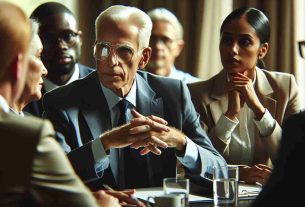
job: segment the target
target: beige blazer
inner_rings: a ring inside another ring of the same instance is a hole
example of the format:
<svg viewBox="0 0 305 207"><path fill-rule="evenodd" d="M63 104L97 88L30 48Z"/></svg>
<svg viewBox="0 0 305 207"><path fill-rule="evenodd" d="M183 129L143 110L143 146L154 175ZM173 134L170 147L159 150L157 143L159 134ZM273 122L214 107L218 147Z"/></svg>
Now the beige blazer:
<svg viewBox="0 0 305 207"><path fill-rule="evenodd" d="M5 113L0 109L0 138L1 142L0 147L0 206L16 206L25 200L32 199L41 206L98 206L95 200L91 194L76 175L65 154L53 137L54 131L50 122L32 117L21 117L11 114Z"/></svg>
<svg viewBox="0 0 305 207"><path fill-rule="evenodd" d="M297 85L294 76L290 74L277 72L272 72L256 68L256 75L255 90L258 97L261 102L269 111L276 122L276 125L272 133L266 137L262 137L259 133L258 129L255 126L255 142L253 164L261 163L271 165L271 163L276 157L279 146L279 141L281 137L281 126L284 120L290 115L300 111L300 103ZM227 82L227 73L223 70L209 80L193 83L188 85L191 93L192 100L198 113L200 114L201 123L202 127L206 130L214 146L223 156L229 164L237 164L235 163L230 163L230 156L229 152L230 146L230 142L225 143L215 135L215 125L223 112L224 113L221 100L227 96L226 88Z"/></svg>

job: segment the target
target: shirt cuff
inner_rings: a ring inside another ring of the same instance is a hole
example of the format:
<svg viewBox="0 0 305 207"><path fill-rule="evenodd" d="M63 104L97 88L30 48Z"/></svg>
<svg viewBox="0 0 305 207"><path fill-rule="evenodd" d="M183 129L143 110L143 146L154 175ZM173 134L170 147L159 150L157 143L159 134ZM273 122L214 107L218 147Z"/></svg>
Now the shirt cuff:
<svg viewBox="0 0 305 207"><path fill-rule="evenodd" d="M196 167L197 166L198 154L198 150L196 144L191 140L187 137L186 138L186 148L185 153L183 157L177 156L177 159L186 167L190 169L192 169Z"/></svg>
<svg viewBox="0 0 305 207"><path fill-rule="evenodd" d="M257 127L259 131L261 136L266 136L270 135L273 131L275 126L275 121L274 119L268 110L269 109L266 109L264 114L260 121L254 120L254 122Z"/></svg>
<svg viewBox="0 0 305 207"><path fill-rule="evenodd" d="M100 172L101 171L109 166L109 162L108 155L107 155L99 138L98 138L92 141L92 151L95 162L95 168L96 172Z"/></svg>
<svg viewBox="0 0 305 207"><path fill-rule="evenodd" d="M228 118L223 114L222 114L219 119L217 123L216 122L215 130L216 136L224 142L227 142L229 138L230 140L231 135L233 132L235 128L239 123L239 121L234 121Z"/></svg>

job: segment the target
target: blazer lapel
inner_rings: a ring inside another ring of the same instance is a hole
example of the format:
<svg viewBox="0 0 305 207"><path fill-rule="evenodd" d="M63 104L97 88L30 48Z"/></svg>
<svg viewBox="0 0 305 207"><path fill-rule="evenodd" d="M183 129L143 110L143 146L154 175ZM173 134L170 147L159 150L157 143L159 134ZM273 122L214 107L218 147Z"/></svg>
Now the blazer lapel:
<svg viewBox="0 0 305 207"><path fill-rule="evenodd" d="M227 106L227 101L223 101L227 93L226 94L227 77L226 73L223 69L215 78L215 79L212 84L212 88L209 95L212 101L208 104L214 123L216 123L220 117L224 110Z"/></svg>
<svg viewBox="0 0 305 207"><path fill-rule="evenodd" d="M255 88L257 95L259 99L266 108L268 108L269 111L272 116L275 117L277 102L276 100L272 98L272 95L274 92L267 78L261 69L256 68L256 81Z"/></svg>

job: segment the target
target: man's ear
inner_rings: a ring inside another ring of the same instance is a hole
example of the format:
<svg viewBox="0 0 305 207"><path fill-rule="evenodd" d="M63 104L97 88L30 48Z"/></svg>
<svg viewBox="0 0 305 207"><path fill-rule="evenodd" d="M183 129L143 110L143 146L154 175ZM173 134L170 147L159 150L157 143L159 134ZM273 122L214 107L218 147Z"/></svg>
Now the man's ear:
<svg viewBox="0 0 305 207"><path fill-rule="evenodd" d="M176 44L175 55L175 57L178 57L179 56L181 52L184 47L184 40L177 40L175 44Z"/></svg>
<svg viewBox="0 0 305 207"><path fill-rule="evenodd" d="M78 33L80 45L82 46L82 31L80 30L79 29Z"/></svg>
<svg viewBox="0 0 305 207"><path fill-rule="evenodd" d="M22 75L21 71L23 68L22 69L23 64L22 63L24 57L23 54L19 53L13 58L13 59L10 65L10 75L9 73L11 80L15 81L14 82L18 80L19 80L21 75Z"/></svg>
<svg viewBox="0 0 305 207"><path fill-rule="evenodd" d="M142 69L144 69L148 62L150 58L152 50L150 47L146 47L148 48L144 48L142 52L142 56L140 62L139 61L139 65L138 67Z"/></svg>

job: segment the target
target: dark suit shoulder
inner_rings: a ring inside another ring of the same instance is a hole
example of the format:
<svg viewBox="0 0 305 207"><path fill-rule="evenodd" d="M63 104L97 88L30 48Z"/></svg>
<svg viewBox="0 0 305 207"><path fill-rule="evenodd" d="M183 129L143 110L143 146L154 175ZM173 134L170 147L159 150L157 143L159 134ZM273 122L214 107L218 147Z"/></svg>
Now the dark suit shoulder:
<svg viewBox="0 0 305 207"><path fill-rule="evenodd" d="M299 127L303 128L304 125L305 127L305 111L302 111L302 112L290 115L283 124L283 128L292 127ZM305 128L304 129L305 131Z"/></svg>
<svg viewBox="0 0 305 207"><path fill-rule="evenodd" d="M157 90L154 92L165 92L165 93L172 90L176 90L179 89L180 91L180 88L183 83L181 80L171 78L157 75L144 71L138 71L138 73L147 83L152 89ZM166 88L166 90L163 89Z"/></svg>
<svg viewBox="0 0 305 207"><path fill-rule="evenodd" d="M46 93L43 98L43 103L44 105L47 101L48 102L63 104L65 103L70 104L74 102L78 102L82 96L82 94L90 93L90 84L91 86L93 81L97 81L97 77L96 72L92 72L87 76L85 78L76 80L71 83L70 84L59 87L51 91Z"/></svg>

